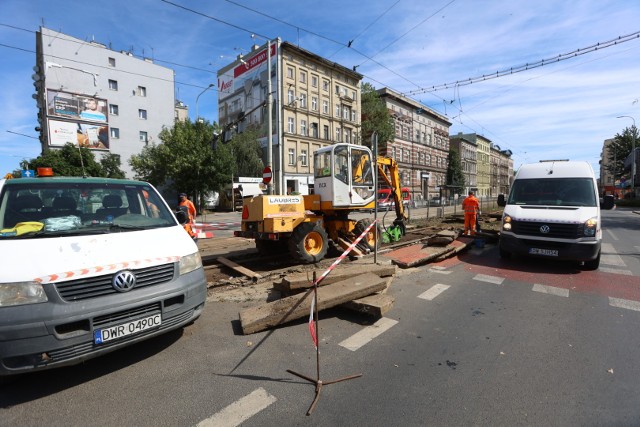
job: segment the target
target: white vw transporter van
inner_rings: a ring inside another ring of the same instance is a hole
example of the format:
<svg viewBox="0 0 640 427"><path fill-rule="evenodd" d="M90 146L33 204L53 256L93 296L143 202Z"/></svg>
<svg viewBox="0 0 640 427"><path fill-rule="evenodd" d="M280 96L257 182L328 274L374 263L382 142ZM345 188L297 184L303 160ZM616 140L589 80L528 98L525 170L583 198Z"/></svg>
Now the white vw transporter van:
<svg viewBox="0 0 640 427"><path fill-rule="evenodd" d="M588 162L561 160L555 160L523 165L519 168L507 200L503 196L499 197L498 204L504 207L499 245L500 257L509 258L512 254L584 262L585 270L595 270L599 267L602 236L600 209L595 174Z"/></svg>
<svg viewBox="0 0 640 427"><path fill-rule="evenodd" d="M42 177L39 170L40 177L0 180L0 358L0 381L2 376L75 364L186 325L198 318L202 312L206 297L206 281L198 248L177 220L185 214L173 212L151 184L139 181L76 177Z"/></svg>

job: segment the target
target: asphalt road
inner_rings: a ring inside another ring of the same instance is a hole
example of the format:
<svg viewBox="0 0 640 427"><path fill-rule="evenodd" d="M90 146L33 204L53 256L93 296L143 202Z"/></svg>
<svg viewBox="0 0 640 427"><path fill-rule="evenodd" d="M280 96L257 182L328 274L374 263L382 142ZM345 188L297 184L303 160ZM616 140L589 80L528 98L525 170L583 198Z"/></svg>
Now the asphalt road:
<svg viewBox="0 0 640 427"><path fill-rule="evenodd" d="M316 379L316 356L305 320L249 336L240 335L237 313L254 302L208 302L202 318L185 329L77 366L25 376L0 389L0 425L159 426L221 425L266 426L333 426L576 425L640 426L639 378L640 330L640 225L638 216L627 210L603 211L605 228L602 264L598 271L583 271L573 264L525 259L500 260L495 245L476 248L441 263L400 271L388 291L396 299L393 308L379 322L341 309L324 310L320 316L320 378L324 382L359 373L362 377L323 386L313 415L305 415L315 395L314 385L286 371L291 370Z"/></svg>

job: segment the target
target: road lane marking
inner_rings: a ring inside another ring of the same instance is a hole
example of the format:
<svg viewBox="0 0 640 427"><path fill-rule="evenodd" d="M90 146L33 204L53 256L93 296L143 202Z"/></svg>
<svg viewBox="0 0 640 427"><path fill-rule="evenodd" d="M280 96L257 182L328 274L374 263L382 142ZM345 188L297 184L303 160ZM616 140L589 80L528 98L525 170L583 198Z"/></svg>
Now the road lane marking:
<svg viewBox="0 0 640 427"><path fill-rule="evenodd" d="M534 284L532 290L536 292L548 294L558 296L565 297L569 297L569 289L560 288L552 286L548 286L539 284Z"/></svg>
<svg viewBox="0 0 640 427"><path fill-rule="evenodd" d="M234 427L239 425L251 417L275 402L277 399L262 388L258 388L246 396L238 400L212 416L198 423L196 427Z"/></svg>
<svg viewBox="0 0 640 427"><path fill-rule="evenodd" d="M620 266L624 267L627 265L623 260L617 253L615 249L612 244L606 243L602 243L601 248L601 264Z"/></svg>
<svg viewBox="0 0 640 427"><path fill-rule="evenodd" d="M609 298L609 305L615 307L627 309L635 311L640 311L640 302L636 301L629 300L610 297Z"/></svg>
<svg viewBox="0 0 640 427"><path fill-rule="evenodd" d="M622 270L614 268L599 267L597 271L615 274L626 275L632 276L633 274L631 271L627 270Z"/></svg>
<svg viewBox="0 0 640 427"><path fill-rule="evenodd" d="M450 270L446 270L446 267L438 266L434 266L429 269L430 272L447 275L451 273L453 272Z"/></svg>
<svg viewBox="0 0 640 427"><path fill-rule="evenodd" d="M442 284L437 284L433 286L428 290L419 295L418 298L419 298L431 301L432 300L450 287L450 286Z"/></svg>
<svg viewBox="0 0 640 427"><path fill-rule="evenodd" d="M608 229L606 229L607 233L616 241L618 241L619 240L617 236L610 230Z"/></svg>
<svg viewBox="0 0 640 427"><path fill-rule="evenodd" d="M383 317L377 321L372 325L367 327L348 338L342 341L339 345L354 352L366 344L398 323L398 321Z"/></svg>
<svg viewBox="0 0 640 427"><path fill-rule="evenodd" d="M493 276L481 274L477 274L477 275L473 277L473 280L476 280L501 285L504 280L504 278Z"/></svg>

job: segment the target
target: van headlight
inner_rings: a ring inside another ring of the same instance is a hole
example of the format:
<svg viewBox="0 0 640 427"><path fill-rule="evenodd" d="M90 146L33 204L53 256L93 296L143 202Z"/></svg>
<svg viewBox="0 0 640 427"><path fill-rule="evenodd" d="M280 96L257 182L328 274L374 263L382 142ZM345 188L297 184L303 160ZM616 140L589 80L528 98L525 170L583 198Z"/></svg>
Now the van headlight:
<svg viewBox="0 0 640 427"><path fill-rule="evenodd" d="M13 306L30 304L41 303L48 301L47 297L42 284L35 282L16 282L12 283L4 283L0 284L0 307L9 306Z"/></svg>
<svg viewBox="0 0 640 427"><path fill-rule="evenodd" d="M179 274L182 275L198 269L203 266L201 257L199 252L195 252L195 253L181 257L179 263Z"/></svg>
<svg viewBox="0 0 640 427"><path fill-rule="evenodd" d="M595 236L598 222L597 217L593 217L588 220L584 223L584 235L587 237L593 237Z"/></svg>
<svg viewBox="0 0 640 427"><path fill-rule="evenodd" d="M502 220L502 229L506 231L510 231L512 227L511 221L512 223L512 218L508 215L504 215L503 219Z"/></svg>

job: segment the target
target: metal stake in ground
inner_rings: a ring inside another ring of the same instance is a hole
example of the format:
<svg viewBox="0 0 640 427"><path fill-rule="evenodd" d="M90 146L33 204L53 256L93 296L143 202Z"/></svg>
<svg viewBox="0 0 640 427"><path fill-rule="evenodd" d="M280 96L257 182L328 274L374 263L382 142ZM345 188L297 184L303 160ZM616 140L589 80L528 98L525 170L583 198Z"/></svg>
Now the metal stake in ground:
<svg viewBox="0 0 640 427"><path fill-rule="evenodd" d="M315 384L315 397L311 405L308 410L306 415L311 415L319 399L321 390L323 385L327 385L360 377L363 375L361 374L357 374L329 381L321 381L320 376L319 345L320 341L319 336L317 291L318 283L316 279L316 272L313 273L314 294L313 292L315 312L312 320L315 324L316 356L316 374L317 372L316 380L307 376L288 369L287 372L297 376L310 382Z"/></svg>

